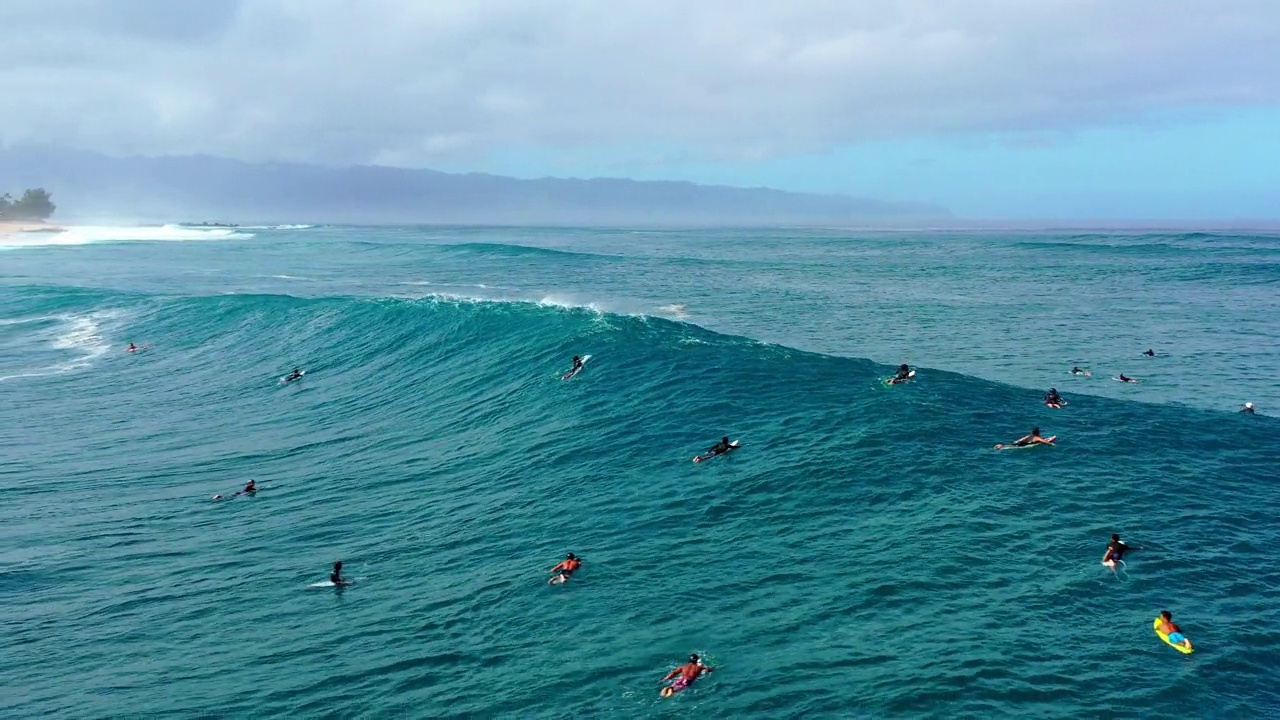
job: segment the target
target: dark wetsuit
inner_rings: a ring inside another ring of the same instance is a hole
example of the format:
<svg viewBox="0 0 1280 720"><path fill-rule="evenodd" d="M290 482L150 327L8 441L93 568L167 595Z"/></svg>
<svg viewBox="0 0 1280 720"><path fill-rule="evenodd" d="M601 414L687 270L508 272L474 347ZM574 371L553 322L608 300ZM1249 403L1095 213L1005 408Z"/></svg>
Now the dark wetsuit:
<svg viewBox="0 0 1280 720"><path fill-rule="evenodd" d="M1124 554L1131 549L1129 546L1122 541L1113 541L1108 544L1106 561L1121 561Z"/></svg>

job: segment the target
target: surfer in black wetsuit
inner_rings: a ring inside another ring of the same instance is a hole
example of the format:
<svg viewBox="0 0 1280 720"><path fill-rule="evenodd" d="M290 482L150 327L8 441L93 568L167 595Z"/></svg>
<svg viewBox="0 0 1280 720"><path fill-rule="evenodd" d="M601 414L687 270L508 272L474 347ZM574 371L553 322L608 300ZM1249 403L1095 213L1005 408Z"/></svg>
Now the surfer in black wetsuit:
<svg viewBox="0 0 1280 720"><path fill-rule="evenodd" d="M730 450L732 446L728 437L724 436L721 441L712 446L708 451L712 456L722 454Z"/></svg>
<svg viewBox="0 0 1280 720"><path fill-rule="evenodd" d="M1155 355L1154 351L1152 349L1148 349L1142 354L1149 357L1154 357Z"/></svg>
<svg viewBox="0 0 1280 720"><path fill-rule="evenodd" d="M336 586L344 586L350 584L349 582L341 577L342 561L335 561L331 575L329 580Z"/></svg>
<svg viewBox="0 0 1280 720"><path fill-rule="evenodd" d="M572 361L572 366L570 372L574 372L578 370L583 367L583 362L579 356L575 355Z"/></svg>
<svg viewBox="0 0 1280 720"><path fill-rule="evenodd" d="M1119 534L1113 534L1102 559L1102 564L1114 570L1117 563L1121 561L1125 553L1131 550L1137 550L1144 549L1140 546L1136 547L1128 545L1121 540Z"/></svg>
<svg viewBox="0 0 1280 720"><path fill-rule="evenodd" d="M1045 396L1044 400L1046 405L1052 408L1059 408L1066 403L1065 402L1055 389L1051 388Z"/></svg>
<svg viewBox="0 0 1280 720"><path fill-rule="evenodd" d="M1129 383L1134 383L1138 381L1133 378L1127 376L1122 373L1117 377L1118 381Z"/></svg>
<svg viewBox="0 0 1280 720"><path fill-rule="evenodd" d="M906 364L902 364L897 370L893 378L890 379L890 383L898 383L903 382L909 379L911 374L911 368Z"/></svg>
<svg viewBox="0 0 1280 720"><path fill-rule="evenodd" d="M1254 415L1255 414L1255 410L1252 402L1246 402L1240 411L1242 413Z"/></svg>
<svg viewBox="0 0 1280 720"><path fill-rule="evenodd" d="M1073 366L1071 372L1073 375L1077 375L1084 376L1089 374L1089 372L1082 369L1077 366Z"/></svg>
<svg viewBox="0 0 1280 720"><path fill-rule="evenodd" d="M247 495L251 495L256 493L257 489L255 480L250 479L247 483L242 491L237 494Z"/></svg>
<svg viewBox="0 0 1280 720"><path fill-rule="evenodd" d="M285 378L286 382L290 382L294 380L298 379L302 377L302 373L300 369L295 367L293 371L290 375Z"/></svg>

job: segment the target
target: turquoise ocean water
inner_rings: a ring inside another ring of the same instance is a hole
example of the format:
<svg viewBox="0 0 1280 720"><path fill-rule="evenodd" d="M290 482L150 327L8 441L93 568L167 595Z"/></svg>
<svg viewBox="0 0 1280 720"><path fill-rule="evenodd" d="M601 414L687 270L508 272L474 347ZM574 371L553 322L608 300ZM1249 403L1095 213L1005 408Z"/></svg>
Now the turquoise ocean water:
<svg viewBox="0 0 1280 720"><path fill-rule="evenodd" d="M0 243L0 715L96 717L149 713L227 717L1274 717L1280 710L1280 421L1280 236L1270 234L587 230L307 227L202 230L88 228ZM669 701L658 698L659 678L694 651L719 669ZM1186 657L1158 641L1150 621L1168 608L1198 649ZM1142 547L1116 575L1098 564L1110 532ZM1060 439L1055 448L994 452L1035 425ZM688 460L724 434L743 440L742 450L697 466ZM572 550L585 564L566 586L547 586L547 570ZM313 588L338 558L358 584L348 589ZM880 383L899 361L920 368L916 382L892 388ZM213 502L251 477L263 488L256 496ZM572 354L590 354L584 373L562 383ZM1070 401L1059 411L1040 403L1050 385ZM277 381L296 365L309 372L294 385ZM1235 412L1251 400L1260 416Z"/></svg>

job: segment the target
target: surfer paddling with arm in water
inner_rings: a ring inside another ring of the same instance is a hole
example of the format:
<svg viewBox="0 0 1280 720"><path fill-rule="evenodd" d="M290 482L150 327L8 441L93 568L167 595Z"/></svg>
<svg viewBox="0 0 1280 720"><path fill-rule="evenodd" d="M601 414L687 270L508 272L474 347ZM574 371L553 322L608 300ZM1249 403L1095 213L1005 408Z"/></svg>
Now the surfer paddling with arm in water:
<svg viewBox="0 0 1280 720"><path fill-rule="evenodd" d="M299 368L295 367L292 373L285 378L285 381L288 382L299 379L303 376L303 372Z"/></svg>
<svg viewBox="0 0 1280 720"><path fill-rule="evenodd" d="M1160 614L1156 628L1158 632L1165 633L1168 637L1168 642L1174 645L1180 645L1188 649L1193 649L1191 641L1182 634L1178 625L1172 622L1172 617L1170 611L1164 610Z"/></svg>
<svg viewBox="0 0 1280 720"><path fill-rule="evenodd" d="M1057 409L1062 407L1066 403L1054 388L1052 388L1046 393L1044 401L1046 406Z"/></svg>
<svg viewBox="0 0 1280 720"><path fill-rule="evenodd" d="M1133 550L1139 550L1144 549L1140 546L1134 547L1123 542L1118 534L1112 534L1111 539L1108 545L1101 562L1105 566L1114 571L1118 563L1122 562L1123 555L1127 552Z"/></svg>
<svg viewBox="0 0 1280 720"><path fill-rule="evenodd" d="M995 449L1002 449L1020 447L1027 447L1038 444L1048 445L1053 446L1056 439L1056 435L1048 438L1041 437L1041 432L1039 427L1033 427L1031 433L1017 440L1011 444L996 444Z"/></svg>
<svg viewBox="0 0 1280 720"><path fill-rule="evenodd" d="M914 373L907 364L901 364L893 377L889 378L887 382L890 384L896 384L906 382L911 378Z"/></svg>
<svg viewBox="0 0 1280 720"><path fill-rule="evenodd" d="M1117 377L1115 378L1116 380L1127 383L1137 383L1138 381L1137 379L1129 377L1122 373Z"/></svg>
<svg viewBox="0 0 1280 720"><path fill-rule="evenodd" d="M575 372L579 370L583 367L584 363L579 356L575 355L572 360L572 366L569 372Z"/></svg>
<svg viewBox="0 0 1280 720"><path fill-rule="evenodd" d="M582 561L571 552L567 555L565 560L558 564L549 571L553 573L557 574L549 579L548 584L564 584L576 570L580 568Z"/></svg>
<svg viewBox="0 0 1280 720"><path fill-rule="evenodd" d="M688 663L682 665L669 672L660 682L664 682L676 678L675 682L668 686L663 688L660 694L664 697L669 697L675 693L686 688L702 675L708 673L713 672L713 668L703 665L697 654L692 654Z"/></svg>
<svg viewBox="0 0 1280 720"><path fill-rule="evenodd" d="M237 492L229 497L233 498L243 495L251 496L256 493L257 489L255 480L250 479L242 490ZM223 495L215 495L212 499L217 500L225 499Z"/></svg>
<svg viewBox="0 0 1280 720"><path fill-rule="evenodd" d="M1084 370L1077 366L1072 367L1071 374L1079 376L1090 376L1091 374L1088 370Z"/></svg>

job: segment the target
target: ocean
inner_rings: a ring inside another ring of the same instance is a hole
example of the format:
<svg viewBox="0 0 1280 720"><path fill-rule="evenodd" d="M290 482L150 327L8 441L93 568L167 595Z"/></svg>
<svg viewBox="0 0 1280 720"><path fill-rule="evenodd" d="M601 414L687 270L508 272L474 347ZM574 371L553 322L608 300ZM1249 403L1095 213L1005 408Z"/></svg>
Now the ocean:
<svg viewBox="0 0 1280 720"><path fill-rule="evenodd" d="M93 228L0 239L0 709L4 717L773 717L1276 717L1280 712L1280 552L1280 235L1265 233L598 229L292 226ZM717 669L670 699L660 699L661 678L695 652ZM1194 655L1176 653L1152 632L1152 618L1167 608L1196 646ZM1099 563L1111 532L1140 547L1115 574ZM995 451L1035 426L1058 438L1056 447ZM583 568L564 586L545 582L567 551L583 557ZM743 448L696 465L689 460L726 434ZM339 558L354 586L316 588ZM919 371L913 382L889 387L881 381L904 361ZM561 381L573 355L593 356L577 378ZM260 492L218 501L252 477ZM1041 401L1052 386L1069 402L1055 411Z"/></svg>

